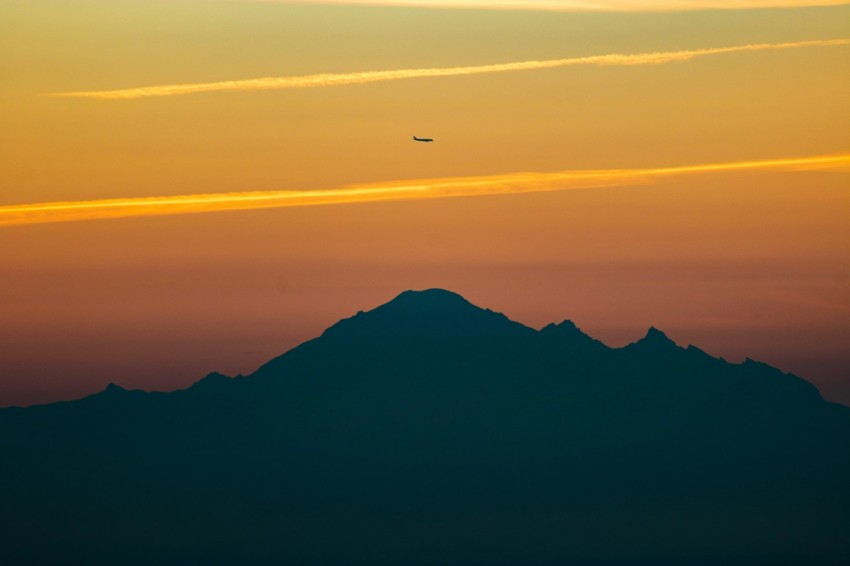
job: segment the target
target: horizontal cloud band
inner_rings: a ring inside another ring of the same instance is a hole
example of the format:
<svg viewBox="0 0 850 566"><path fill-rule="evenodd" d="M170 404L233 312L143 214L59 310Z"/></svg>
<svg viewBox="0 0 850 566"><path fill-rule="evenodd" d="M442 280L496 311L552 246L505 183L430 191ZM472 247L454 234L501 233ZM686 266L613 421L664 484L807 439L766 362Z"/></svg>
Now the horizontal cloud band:
<svg viewBox="0 0 850 566"><path fill-rule="evenodd" d="M121 218L126 217L182 214L282 207L475 196L524 193L645 184L660 178L681 175L734 171L777 171L823 169L850 171L850 154L696 165L664 168L530 172L485 176L429 179L355 186L322 190L258 191L152 197L11 205L0 207L0 226Z"/></svg>
<svg viewBox="0 0 850 566"><path fill-rule="evenodd" d="M337 4L467 9L543 10L548 11L581 12L594 11L631 12L704 10L709 9L748 9L771 8L794 8L816 6L827 6L847 4L846 0L660 0L295 0L301 3L314 4ZM291 0L264 0L290 2Z"/></svg>
<svg viewBox="0 0 850 566"><path fill-rule="evenodd" d="M152 86L115 90L54 93L51 96L76 97L99 99L132 99L227 91L251 91L325 87L417 78L442 77L533 70L580 65L619 66L654 65L687 60L705 56L743 52L799 48L806 47L849 45L850 39L834 39L784 43L770 43L703 49L631 54L612 54L561 59L525 61L488 65L441 68L426 68L317 74L311 75L262 78L202 83L192 83Z"/></svg>

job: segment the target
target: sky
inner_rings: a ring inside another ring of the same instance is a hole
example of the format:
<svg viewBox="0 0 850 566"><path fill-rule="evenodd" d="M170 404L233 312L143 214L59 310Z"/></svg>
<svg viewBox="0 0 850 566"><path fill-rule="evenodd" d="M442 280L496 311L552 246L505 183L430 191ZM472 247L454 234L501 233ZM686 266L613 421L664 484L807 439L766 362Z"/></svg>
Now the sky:
<svg viewBox="0 0 850 566"><path fill-rule="evenodd" d="M0 407L78 398L114 382L129 388L172 390L185 387L212 371L243 375L343 318L386 302L404 290L444 287L534 328L567 319L615 348L640 338L649 326L736 364L748 356L811 380L827 399L850 404L850 86L850 6L841 2L782 1L588 1L515 2L485 1L287 2L235 0L6 1L0 4L0 371ZM413 135L434 138L434 143L413 143Z"/></svg>

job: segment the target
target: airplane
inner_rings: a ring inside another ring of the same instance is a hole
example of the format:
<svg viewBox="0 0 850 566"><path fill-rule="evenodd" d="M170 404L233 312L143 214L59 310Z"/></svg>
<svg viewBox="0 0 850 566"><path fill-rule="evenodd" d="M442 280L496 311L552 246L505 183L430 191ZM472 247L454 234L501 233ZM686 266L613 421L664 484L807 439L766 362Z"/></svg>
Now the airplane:
<svg viewBox="0 0 850 566"><path fill-rule="evenodd" d="M413 136L413 140L419 142L432 142L435 141L431 138L419 138L415 136Z"/></svg>

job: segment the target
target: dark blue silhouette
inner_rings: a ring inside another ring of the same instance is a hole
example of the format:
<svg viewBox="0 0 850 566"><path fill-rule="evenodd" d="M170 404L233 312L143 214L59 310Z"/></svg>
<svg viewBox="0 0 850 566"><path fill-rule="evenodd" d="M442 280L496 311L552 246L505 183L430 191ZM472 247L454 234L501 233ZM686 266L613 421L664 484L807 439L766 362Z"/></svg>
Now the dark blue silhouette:
<svg viewBox="0 0 850 566"><path fill-rule="evenodd" d="M0 526L3 558L13 562L376 564L847 564L850 551L850 408L826 402L808 382L755 361L732 365L692 347L682 349L653 327L642 340L615 350L585 335L569 321L535 331L442 289L404 293L383 306L338 322L318 337L267 363L251 376L232 378L213 373L186 390L169 393L130 392L115 385L79 401L0 411Z"/></svg>

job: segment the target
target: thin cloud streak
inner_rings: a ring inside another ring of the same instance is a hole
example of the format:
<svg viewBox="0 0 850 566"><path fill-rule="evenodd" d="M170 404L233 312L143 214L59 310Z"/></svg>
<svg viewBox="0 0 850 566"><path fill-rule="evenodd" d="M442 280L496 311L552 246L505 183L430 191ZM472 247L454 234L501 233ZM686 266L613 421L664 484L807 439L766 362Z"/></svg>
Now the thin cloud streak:
<svg viewBox="0 0 850 566"><path fill-rule="evenodd" d="M547 60L536 60L485 65L442 68L427 68L353 72L349 73L331 73L297 76L275 77L202 83L191 83L151 86L116 90L51 93L50 96L75 97L109 100L172 96L212 92L235 92L326 87L408 79L457 76L535 70L582 65L605 66L625 66L656 65L679 61L685 61L700 57L733 53L813 47L841 46L850 44L850 39L833 39L783 43L767 43L715 48L631 54L614 54Z"/></svg>
<svg viewBox="0 0 850 566"><path fill-rule="evenodd" d="M294 0L298 4L334 4L376 6L439 8L450 9L491 9L545 11L580 12L600 11L605 12L641 12L713 10L776 8L796 8L822 6L831 6L847 4L847 0L651 0ZM260 0L271 3L283 1L292 2L293 0Z"/></svg>
<svg viewBox="0 0 850 566"><path fill-rule="evenodd" d="M0 207L0 226L110 219L140 216L153 216L300 206L309 206L382 201L395 201L512 194L648 184L663 178L704 173L718 173L734 171L795 171L821 169L850 171L850 154L694 165L663 168L529 172L484 176L429 179L353 186L333 189L240 192L46 203L12 205Z"/></svg>

